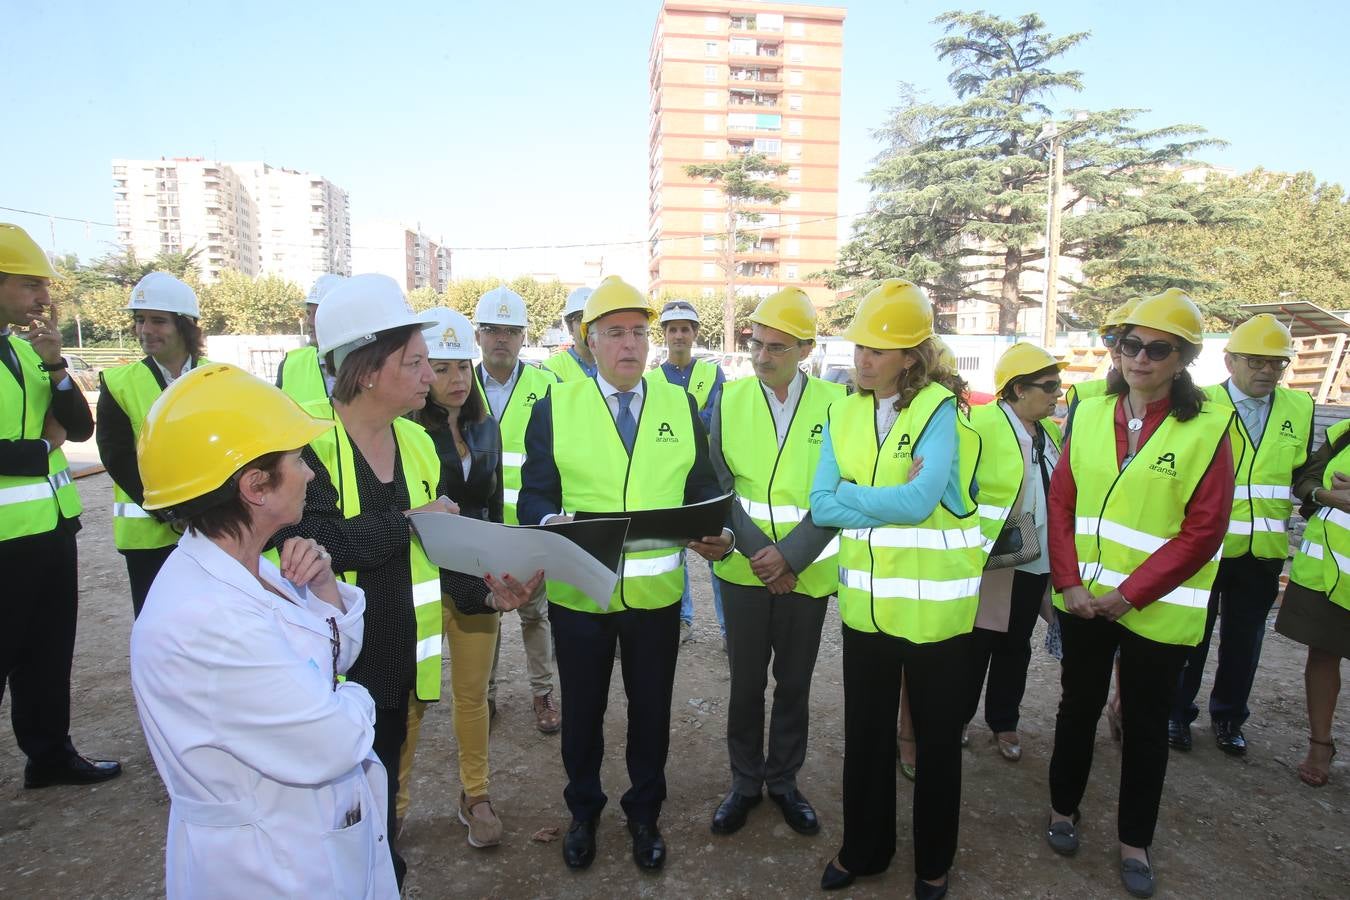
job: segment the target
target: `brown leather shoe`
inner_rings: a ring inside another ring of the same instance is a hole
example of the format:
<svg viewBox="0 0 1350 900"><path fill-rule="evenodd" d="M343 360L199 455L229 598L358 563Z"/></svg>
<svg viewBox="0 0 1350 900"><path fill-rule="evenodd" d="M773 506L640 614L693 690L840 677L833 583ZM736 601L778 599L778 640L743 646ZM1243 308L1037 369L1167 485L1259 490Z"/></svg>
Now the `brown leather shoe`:
<svg viewBox="0 0 1350 900"><path fill-rule="evenodd" d="M546 734L556 733L560 729L561 723L561 714L553 699L552 692L533 698L533 707L536 718L536 724L539 731Z"/></svg>

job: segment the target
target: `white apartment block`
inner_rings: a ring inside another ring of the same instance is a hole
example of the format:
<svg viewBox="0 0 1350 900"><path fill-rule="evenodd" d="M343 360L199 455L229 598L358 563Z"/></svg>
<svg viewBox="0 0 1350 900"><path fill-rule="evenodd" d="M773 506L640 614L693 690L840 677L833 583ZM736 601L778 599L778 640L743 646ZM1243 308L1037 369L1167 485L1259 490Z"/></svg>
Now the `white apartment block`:
<svg viewBox="0 0 1350 900"><path fill-rule="evenodd" d="M163 252L202 251L197 260L203 283L214 283L227 268L251 276L274 274L296 283L305 291L319 275L329 272L350 274L351 241L347 193L320 176L253 162L234 163L198 158L178 158L154 160L112 160L114 206L119 242L144 260Z"/></svg>
<svg viewBox="0 0 1350 900"><path fill-rule="evenodd" d="M451 251L422 232L420 228L389 221L365 221L356 223L352 230L352 270L356 273L380 273L392 277L408 292L423 288L443 292L449 284L451 273Z"/></svg>

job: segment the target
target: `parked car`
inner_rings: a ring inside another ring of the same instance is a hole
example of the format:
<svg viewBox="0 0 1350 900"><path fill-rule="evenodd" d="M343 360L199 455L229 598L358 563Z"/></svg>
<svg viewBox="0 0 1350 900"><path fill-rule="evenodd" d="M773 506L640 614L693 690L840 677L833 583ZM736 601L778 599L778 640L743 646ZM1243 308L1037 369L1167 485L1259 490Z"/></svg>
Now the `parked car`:
<svg viewBox="0 0 1350 900"><path fill-rule="evenodd" d="M81 357L74 354L66 353L65 358L68 365L68 372L77 387L83 392L95 392L99 390L99 384L98 371L91 366Z"/></svg>

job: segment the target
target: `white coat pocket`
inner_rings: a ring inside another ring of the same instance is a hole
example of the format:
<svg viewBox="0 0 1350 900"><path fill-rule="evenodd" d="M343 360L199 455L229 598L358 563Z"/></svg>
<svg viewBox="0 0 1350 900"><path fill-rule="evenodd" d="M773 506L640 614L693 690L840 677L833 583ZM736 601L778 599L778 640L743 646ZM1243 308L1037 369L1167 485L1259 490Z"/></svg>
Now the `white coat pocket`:
<svg viewBox="0 0 1350 900"><path fill-rule="evenodd" d="M362 810L362 820L352 825L323 833L321 838L333 879L333 892L330 896L344 900L361 900L371 895L374 866L373 852L376 845L369 810Z"/></svg>

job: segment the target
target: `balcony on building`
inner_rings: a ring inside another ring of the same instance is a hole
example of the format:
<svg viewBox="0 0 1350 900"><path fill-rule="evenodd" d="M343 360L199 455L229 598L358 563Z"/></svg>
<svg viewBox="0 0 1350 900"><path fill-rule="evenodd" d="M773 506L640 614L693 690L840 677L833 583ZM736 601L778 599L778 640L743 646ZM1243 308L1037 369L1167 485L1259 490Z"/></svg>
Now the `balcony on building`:
<svg viewBox="0 0 1350 900"><path fill-rule="evenodd" d="M781 131L782 125L782 115L775 113L734 112L727 115L727 125L728 131Z"/></svg>
<svg viewBox="0 0 1350 900"><path fill-rule="evenodd" d="M755 260L743 260L737 262L737 277L750 279L773 280L777 279L777 267L775 263Z"/></svg>
<svg viewBox="0 0 1350 900"><path fill-rule="evenodd" d="M732 37L729 43L729 54L733 59L746 57L776 59L780 56L781 48L781 38L769 37L750 38L746 37Z"/></svg>
<svg viewBox="0 0 1350 900"><path fill-rule="evenodd" d="M732 31L767 33L781 32L783 28L783 14L758 13L742 14L732 14L730 18L730 27Z"/></svg>
<svg viewBox="0 0 1350 900"><path fill-rule="evenodd" d="M781 84L782 80L781 70L777 68L767 68L754 65L732 66L729 75L729 80L735 82L753 82L760 83Z"/></svg>
<svg viewBox="0 0 1350 900"><path fill-rule="evenodd" d="M780 97L776 92L770 93L748 86L730 86L729 91L728 105L735 107L745 107L778 108Z"/></svg>
<svg viewBox="0 0 1350 900"><path fill-rule="evenodd" d="M744 155L752 153L758 153L771 158L775 158L781 155L781 140L776 138L728 138L728 150L731 155Z"/></svg>

